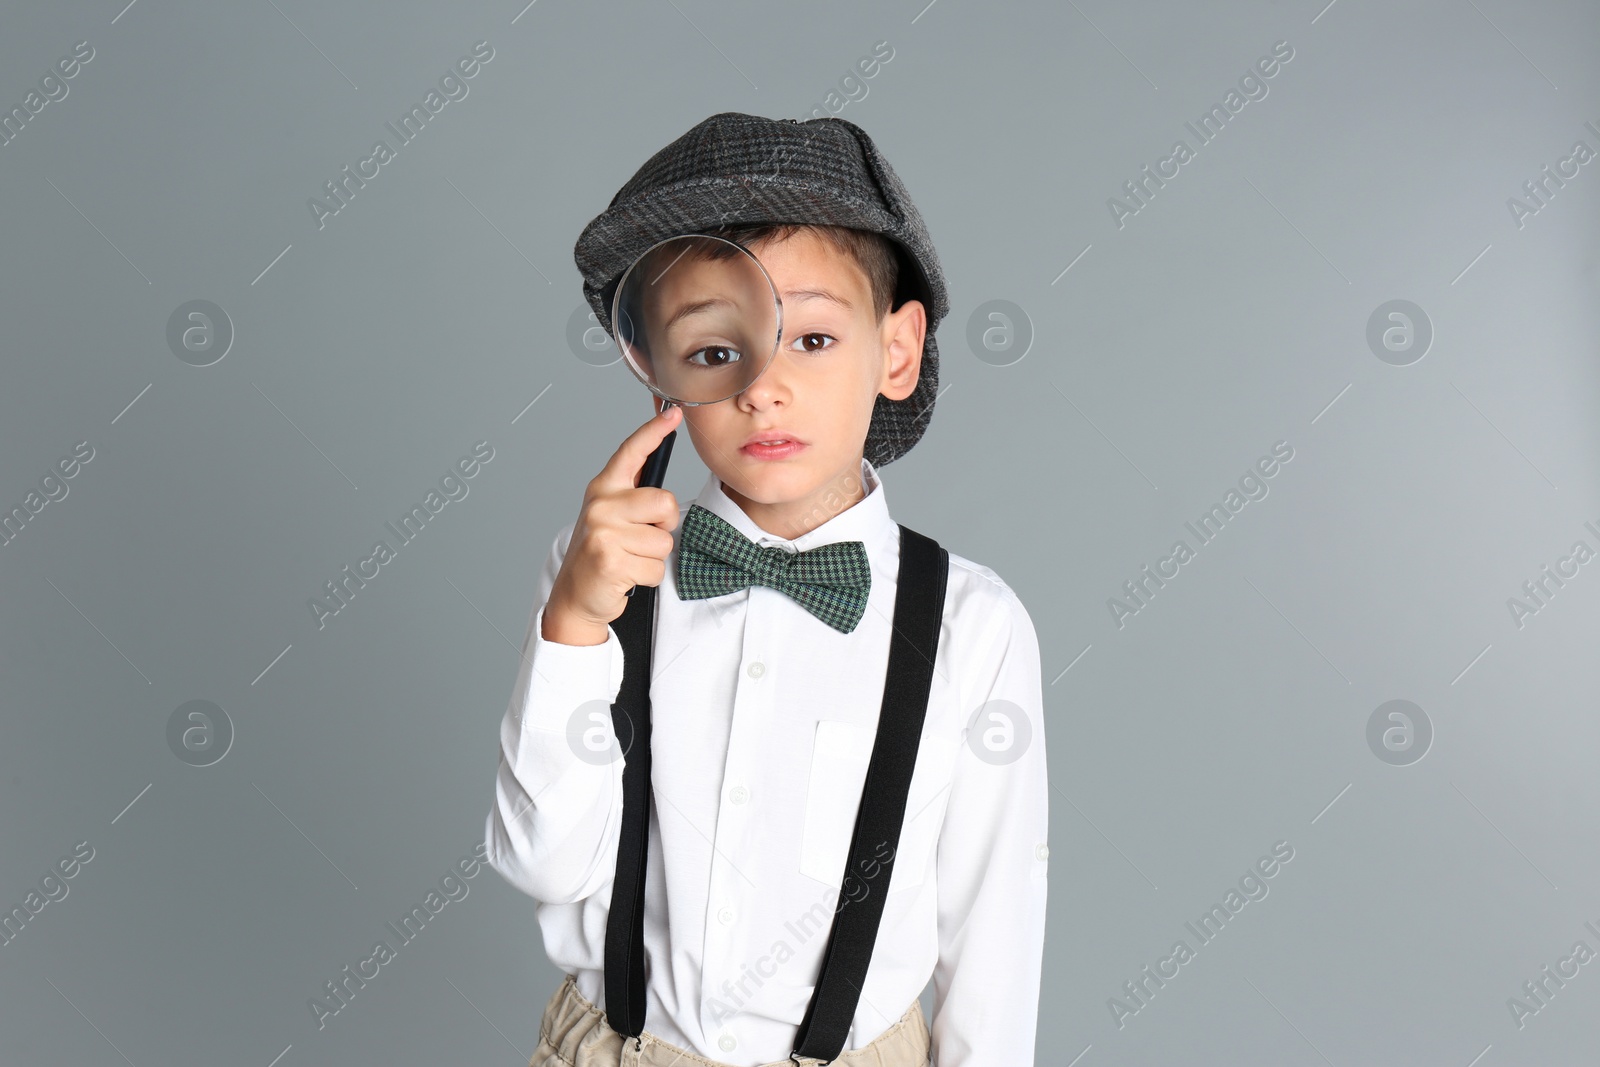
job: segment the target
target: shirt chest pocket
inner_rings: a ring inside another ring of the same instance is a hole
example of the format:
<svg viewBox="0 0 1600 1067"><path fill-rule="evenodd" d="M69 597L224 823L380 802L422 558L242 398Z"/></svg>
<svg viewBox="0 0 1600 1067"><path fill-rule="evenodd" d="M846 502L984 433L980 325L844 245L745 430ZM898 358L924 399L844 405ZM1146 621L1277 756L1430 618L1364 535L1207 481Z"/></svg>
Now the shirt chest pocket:
<svg viewBox="0 0 1600 1067"><path fill-rule="evenodd" d="M824 720L817 723L807 791L801 847L800 873L835 888L842 887L848 853L877 728L847 722ZM888 890L889 895L921 885L925 879L943 818L944 802L956 753L956 742L924 734L921 740ZM858 878L870 878L871 870L858 873ZM869 842L869 855L876 851Z"/></svg>

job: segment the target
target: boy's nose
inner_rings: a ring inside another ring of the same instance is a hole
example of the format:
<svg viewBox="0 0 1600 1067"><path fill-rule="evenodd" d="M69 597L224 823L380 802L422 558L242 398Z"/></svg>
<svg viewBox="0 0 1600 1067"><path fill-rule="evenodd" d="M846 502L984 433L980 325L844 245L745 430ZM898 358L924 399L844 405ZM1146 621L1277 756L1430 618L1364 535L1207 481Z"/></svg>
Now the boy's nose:
<svg viewBox="0 0 1600 1067"><path fill-rule="evenodd" d="M775 401L786 401L789 397L789 388L787 384L788 367L785 353L781 349L774 356L762 373L741 392L740 396L747 402L756 407L766 407Z"/></svg>

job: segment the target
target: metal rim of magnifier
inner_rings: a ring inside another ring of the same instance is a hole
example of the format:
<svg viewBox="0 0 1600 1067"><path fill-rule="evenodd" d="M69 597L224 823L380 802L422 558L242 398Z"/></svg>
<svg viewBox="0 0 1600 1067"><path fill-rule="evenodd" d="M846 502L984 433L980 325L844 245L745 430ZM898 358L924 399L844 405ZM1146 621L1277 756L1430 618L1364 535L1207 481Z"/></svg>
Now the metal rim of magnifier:
<svg viewBox="0 0 1600 1067"><path fill-rule="evenodd" d="M707 233L677 234L657 242L638 255L620 278L612 297L611 319L615 337L624 359L630 370L652 393L668 403L683 406L702 406L723 401L739 394L763 374L774 358L783 334L783 307L772 279L761 262L748 248L734 240ZM666 244L691 237L703 238L731 245L751 261L760 271L773 296L776 327L772 348L760 372L740 389L716 400L693 402L682 401L663 392L642 373L630 351L633 345L624 343L620 336L621 309L620 302L630 276L656 249Z"/></svg>

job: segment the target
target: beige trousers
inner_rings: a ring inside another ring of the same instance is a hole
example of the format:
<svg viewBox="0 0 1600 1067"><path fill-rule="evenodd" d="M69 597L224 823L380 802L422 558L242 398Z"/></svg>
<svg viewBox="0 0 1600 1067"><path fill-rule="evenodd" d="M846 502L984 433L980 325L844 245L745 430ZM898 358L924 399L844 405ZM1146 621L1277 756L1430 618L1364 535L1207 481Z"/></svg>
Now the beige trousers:
<svg viewBox="0 0 1600 1067"><path fill-rule="evenodd" d="M529 1067L729 1067L718 1061L710 1060L656 1038L646 1029L638 1042L614 1031L601 1011L578 992L573 975L568 975L548 1003L542 1018L539 1042ZM834 1067L927 1067L931 1042L919 1000L913 1000L901 1018L866 1046L844 1050L830 1064ZM806 1067L813 1067L825 1061L799 1056L798 1061ZM793 1067L793 1061L786 1058L760 1067Z"/></svg>

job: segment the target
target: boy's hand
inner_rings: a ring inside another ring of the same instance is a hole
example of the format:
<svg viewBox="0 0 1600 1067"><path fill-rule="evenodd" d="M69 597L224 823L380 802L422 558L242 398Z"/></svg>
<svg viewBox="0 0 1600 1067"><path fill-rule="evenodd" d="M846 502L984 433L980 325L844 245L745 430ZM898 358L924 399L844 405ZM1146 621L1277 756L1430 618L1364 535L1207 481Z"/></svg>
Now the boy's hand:
<svg viewBox="0 0 1600 1067"><path fill-rule="evenodd" d="M679 521L678 501L668 489L637 486L642 468L651 453L682 419L676 404L632 432L586 489L580 514L545 609L541 632L545 640L574 645L600 645L608 639L608 624L623 613L629 601L627 591L636 585L658 586L665 577L665 561L675 544L672 533Z"/></svg>

